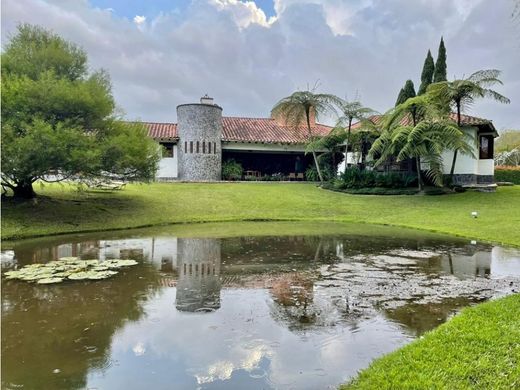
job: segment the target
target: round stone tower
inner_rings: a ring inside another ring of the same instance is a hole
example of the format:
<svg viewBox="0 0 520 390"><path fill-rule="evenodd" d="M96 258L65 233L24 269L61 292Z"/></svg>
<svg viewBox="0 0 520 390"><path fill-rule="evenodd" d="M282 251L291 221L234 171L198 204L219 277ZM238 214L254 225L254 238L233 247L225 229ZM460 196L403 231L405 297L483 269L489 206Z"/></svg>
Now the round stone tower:
<svg viewBox="0 0 520 390"><path fill-rule="evenodd" d="M178 149L178 176L180 180L191 181L217 181L221 179L222 154L221 149L222 123L222 108L212 102L214 100L206 95L202 98L200 104L184 104L177 106L177 133L179 138Z"/></svg>

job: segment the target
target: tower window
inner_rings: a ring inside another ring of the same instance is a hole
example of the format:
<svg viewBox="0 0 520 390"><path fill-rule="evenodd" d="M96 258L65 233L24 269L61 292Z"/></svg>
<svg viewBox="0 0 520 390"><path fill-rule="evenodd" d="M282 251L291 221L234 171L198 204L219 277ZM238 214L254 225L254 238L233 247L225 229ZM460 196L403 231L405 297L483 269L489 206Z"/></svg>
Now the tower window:
<svg viewBox="0 0 520 390"><path fill-rule="evenodd" d="M205 154L206 152L206 146L205 141L202 141L202 153Z"/></svg>
<svg viewBox="0 0 520 390"><path fill-rule="evenodd" d="M185 141L184 149L184 153L187 153L187 141Z"/></svg>
<svg viewBox="0 0 520 390"><path fill-rule="evenodd" d="M196 153L199 153L199 141L196 141Z"/></svg>
<svg viewBox="0 0 520 390"><path fill-rule="evenodd" d="M218 153L217 152L216 141L214 144L214 154Z"/></svg>
<svg viewBox="0 0 520 390"><path fill-rule="evenodd" d="M190 141L190 153L193 153L193 141Z"/></svg>

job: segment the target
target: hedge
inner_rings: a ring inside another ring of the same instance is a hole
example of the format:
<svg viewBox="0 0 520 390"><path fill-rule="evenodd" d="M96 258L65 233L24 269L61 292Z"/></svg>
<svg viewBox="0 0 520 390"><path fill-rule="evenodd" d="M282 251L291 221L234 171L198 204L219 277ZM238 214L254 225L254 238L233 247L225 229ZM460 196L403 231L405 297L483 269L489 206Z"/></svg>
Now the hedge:
<svg viewBox="0 0 520 390"><path fill-rule="evenodd" d="M495 181L500 182L511 182L515 184L520 184L520 166L496 166L495 169Z"/></svg>

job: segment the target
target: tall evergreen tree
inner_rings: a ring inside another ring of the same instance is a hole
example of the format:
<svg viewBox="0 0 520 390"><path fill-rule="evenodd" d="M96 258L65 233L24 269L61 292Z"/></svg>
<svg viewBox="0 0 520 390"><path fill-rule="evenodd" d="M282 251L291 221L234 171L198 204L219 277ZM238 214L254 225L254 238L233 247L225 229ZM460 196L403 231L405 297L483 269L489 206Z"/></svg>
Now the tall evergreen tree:
<svg viewBox="0 0 520 390"><path fill-rule="evenodd" d="M419 90L417 95L421 95L425 93L428 85L432 84L435 67L433 58L429 49L423 65L421 76L421 82Z"/></svg>
<svg viewBox="0 0 520 390"><path fill-rule="evenodd" d="M404 87L400 90L396 103L396 106L403 103L408 99L416 96L415 88L412 80L407 80Z"/></svg>
<svg viewBox="0 0 520 390"><path fill-rule="evenodd" d="M406 100L405 95L404 88L401 88L398 95L397 99L395 103L395 107L396 106L402 103Z"/></svg>
<svg viewBox="0 0 520 390"><path fill-rule="evenodd" d="M446 61L447 57L446 50L442 36L439 46L437 59L435 65L433 80L434 83L440 82L447 81L447 66Z"/></svg>

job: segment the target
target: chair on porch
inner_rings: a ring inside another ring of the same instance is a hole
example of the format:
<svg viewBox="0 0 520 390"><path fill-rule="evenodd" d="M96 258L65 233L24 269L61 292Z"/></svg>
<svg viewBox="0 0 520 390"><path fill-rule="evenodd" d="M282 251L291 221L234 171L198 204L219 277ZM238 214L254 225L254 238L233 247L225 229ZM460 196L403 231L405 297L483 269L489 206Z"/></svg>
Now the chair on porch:
<svg viewBox="0 0 520 390"><path fill-rule="evenodd" d="M304 181L304 173L300 172L301 173L297 173L296 179L299 180Z"/></svg>
<svg viewBox="0 0 520 390"><path fill-rule="evenodd" d="M288 177L289 181L296 180L296 173L292 172L290 172Z"/></svg>

